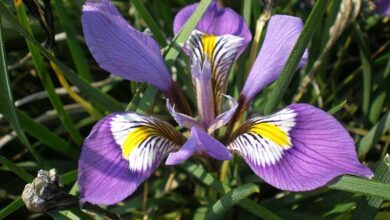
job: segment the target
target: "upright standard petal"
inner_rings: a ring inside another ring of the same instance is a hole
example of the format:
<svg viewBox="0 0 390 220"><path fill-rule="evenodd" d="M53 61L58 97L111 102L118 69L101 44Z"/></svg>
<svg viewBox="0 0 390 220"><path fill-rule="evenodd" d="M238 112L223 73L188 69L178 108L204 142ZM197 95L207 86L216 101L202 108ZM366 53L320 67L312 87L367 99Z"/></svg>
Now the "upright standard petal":
<svg viewBox="0 0 390 220"><path fill-rule="evenodd" d="M184 138L170 125L162 121L130 112L124 112L122 113L114 113L104 118L94 126L89 136L85 139L78 165L78 180L81 202L89 202L93 204L100 204L107 205L114 204L123 200L135 191L142 182L150 176L164 158L171 152L179 148L180 145L184 143Z"/></svg>
<svg viewBox="0 0 390 220"><path fill-rule="evenodd" d="M286 15L273 15L269 22L265 38L263 42L262 47L248 76L248 77L241 93L242 96L247 104L254 98L254 96L270 83L277 79L282 69L286 63L289 55L303 27L303 23L300 18ZM305 52L300 63L300 66L305 65L307 60L307 53Z"/></svg>
<svg viewBox="0 0 390 220"><path fill-rule="evenodd" d="M243 17L242 17L233 10L229 8L222 8L217 1L213 1L197 25L195 29L207 34L212 35L220 36L225 35L232 35L240 37L244 39L243 49L245 49L246 45L250 42L252 37L249 29ZM174 33L177 34L189 18L194 12L199 4L197 3L185 7L179 11L174 20Z"/></svg>
<svg viewBox="0 0 390 220"><path fill-rule="evenodd" d="M340 175L349 174L371 178L373 174L371 170L359 163L353 140L348 133L338 121L330 115L325 112L310 105L304 104L293 104L275 114L265 117L257 117L249 120L240 127L236 134L236 138L228 145L228 149L238 152L245 160L254 172L268 183L280 189L292 191L305 191L314 189L323 186L336 177Z"/></svg>
<svg viewBox="0 0 390 220"><path fill-rule="evenodd" d="M98 64L104 69L113 74L129 80L140 82L146 82L153 85L163 92L167 93L173 84L171 77L163 61L158 44L150 37L136 30L128 24L109 0L88 0L83 8L82 19L82 26L87 45Z"/></svg>

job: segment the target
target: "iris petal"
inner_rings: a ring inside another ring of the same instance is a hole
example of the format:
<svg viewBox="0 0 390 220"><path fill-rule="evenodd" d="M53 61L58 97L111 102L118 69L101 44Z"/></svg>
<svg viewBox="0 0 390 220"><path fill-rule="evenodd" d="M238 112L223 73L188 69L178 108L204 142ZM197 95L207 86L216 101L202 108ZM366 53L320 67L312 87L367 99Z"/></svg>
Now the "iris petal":
<svg viewBox="0 0 390 220"><path fill-rule="evenodd" d="M168 153L178 148L184 141L182 136L170 125L154 118L143 116L130 112L125 112L121 113L114 113L100 120L93 128L89 136L85 139L78 165L78 180L81 202L89 202L95 204L100 204L109 205L121 201L134 192L139 186L146 179L151 175Z"/></svg>
<svg viewBox="0 0 390 220"><path fill-rule="evenodd" d="M226 94L228 74L234 62L239 56L240 49L244 43L244 39L240 37L228 34L228 35L217 36L206 34L196 30L194 30L186 46L190 52L191 58L197 62L206 62L211 64L210 72L212 85L212 91L214 102L214 106L213 106L215 114L219 114L222 103L223 95L225 92Z"/></svg>
<svg viewBox="0 0 390 220"><path fill-rule="evenodd" d="M249 103L254 97L254 96L270 83L277 79L282 69L286 63L289 55L303 27L303 23L300 18L286 15L273 15L269 22L265 38L260 51L251 70L241 93L241 96L244 97L246 102ZM301 67L307 63L307 53L306 51L302 58L299 66Z"/></svg>
<svg viewBox="0 0 390 220"><path fill-rule="evenodd" d="M386 0L376 0L375 2L376 8L375 12L382 15L386 16L390 16L390 1Z"/></svg>
<svg viewBox="0 0 390 220"><path fill-rule="evenodd" d="M244 39L244 43L242 47L241 51L244 50L247 45L251 40L252 36L250 31L243 17L230 8L223 8L215 1L213 1L208 8L197 25L195 29L207 34L219 36L228 34L240 37ZM174 33L177 34L189 18L194 12L199 3L197 3L187 6L178 12L174 20Z"/></svg>
<svg viewBox="0 0 390 220"><path fill-rule="evenodd" d="M233 97L229 96L226 95L226 96L230 103L230 108L226 111L217 116L210 124L208 127L207 131L211 134L212 133L219 128L225 125L229 122L236 110L238 106L238 104L236 100Z"/></svg>
<svg viewBox="0 0 390 220"><path fill-rule="evenodd" d="M349 174L371 178L373 174L371 170L359 163L353 140L348 133L337 120L325 112L310 105L304 104L293 104L273 115L265 117L257 117L249 120L240 127L236 134L236 138L228 145L228 149L238 152L245 160L254 172L268 183L280 189L292 191L302 191L311 190L322 186L326 184L334 178L340 175Z"/></svg>
<svg viewBox="0 0 390 220"><path fill-rule="evenodd" d="M83 8L82 21L83 30L87 45L98 64L104 69L113 74L129 80L140 82L146 82L152 84L165 93L167 93L172 86L173 82L167 68L165 67L158 44L150 37L136 30L128 24L109 0L88 0Z"/></svg>

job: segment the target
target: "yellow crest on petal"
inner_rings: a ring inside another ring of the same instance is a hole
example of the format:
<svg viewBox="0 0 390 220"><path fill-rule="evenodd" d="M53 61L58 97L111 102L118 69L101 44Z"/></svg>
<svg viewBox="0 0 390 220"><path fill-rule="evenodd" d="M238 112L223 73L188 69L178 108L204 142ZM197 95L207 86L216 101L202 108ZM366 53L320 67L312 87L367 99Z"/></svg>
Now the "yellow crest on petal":
<svg viewBox="0 0 390 220"><path fill-rule="evenodd" d="M255 124L250 128L248 132L253 132L262 137L268 139L272 141L278 145L283 148L289 148L291 145L291 141L287 133L280 128L280 127L274 124L265 122L267 123L259 123Z"/></svg>
<svg viewBox="0 0 390 220"><path fill-rule="evenodd" d="M214 35L208 35L206 34L202 36L201 39L203 46L203 52L206 53L209 59L210 63L212 62L212 61L214 50L216 46L217 41L217 37Z"/></svg>

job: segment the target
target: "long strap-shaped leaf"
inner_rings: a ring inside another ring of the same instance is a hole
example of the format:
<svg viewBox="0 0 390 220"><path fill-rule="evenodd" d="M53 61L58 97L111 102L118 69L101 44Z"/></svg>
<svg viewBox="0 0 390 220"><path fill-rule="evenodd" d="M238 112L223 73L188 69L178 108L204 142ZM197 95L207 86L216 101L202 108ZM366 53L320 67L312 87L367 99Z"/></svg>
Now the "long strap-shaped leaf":
<svg viewBox="0 0 390 220"><path fill-rule="evenodd" d="M37 48L33 45L30 41L26 40L27 45L31 53L33 62L37 72L47 93L49 99L51 103L57 112L62 123L65 129L77 144L82 144L82 136L77 129L75 125L68 114L64 109L63 103L59 97L55 92L55 87L49 74L44 63L44 59ZM15 1L15 5L18 17L21 25L33 36L32 30L28 20L24 5L21 2Z"/></svg>
<svg viewBox="0 0 390 220"><path fill-rule="evenodd" d="M180 32L175 36L173 40L168 46L168 48L164 56L165 63L169 66L172 66L175 61L179 55L184 45L191 33L198 23L210 4L211 4L212 0L202 0L195 11L187 21L184 25ZM151 30L155 30L153 23L153 18L151 18L149 13L144 13L147 12L143 6L142 8L138 1L134 1L134 3L137 7L135 8L141 13L143 18L148 22L149 27ZM150 98L149 100L143 99L140 101L139 106L145 106L145 102L153 102L158 92L157 89L152 86L148 86L145 92ZM160 33L155 31L151 33L153 33L158 40ZM163 41L159 39L160 46L164 46Z"/></svg>
<svg viewBox="0 0 390 220"><path fill-rule="evenodd" d="M372 196L382 198L388 200L390 200L390 184L381 183L374 180L363 179L363 178L353 176L349 176L345 175L340 178L337 182L329 186L330 188L350 192L356 193L363 194L367 196Z"/></svg>
<svg viewBox="0 0 390 220"><path fill-rule="evenodd" d="M79 77L75 72L66 65L57 59L48 51L36 40L29 34L27 30L23 28L5 5L4 2L0 2L0 14L24 37L29 41L36 47L37 47L42 54L47 58L58 66L62 71L66 78L76 86L78 87L81 92L92 100L101 107L111 112L123 110L123 106L118 102L114 99L107 95L103 93L99 90L93 87L87 82Z"/></svg>
<svg viewBox="0 0 390 220"><path fill-rule="evenodd" d="M247 183L249 184L245 184L233 189L224 195L216 202L212 205L211 209L208 214L207 213L206 219L210 220L219 218L233 206L249 196L254 193L259 192L259 187L256 185L252 183Z"/></svg>
<svg viewBox="0 0 390 220"><path fill-rule="evenodd" d="M375 216L377 212L381 206L384 200L382 198L370 197L363 197L358 203L358 204L355 211L352 216L352 219L355 220L374 219ZM390 157L386 156L383 162L380 162L379 165L375 171L375 174L374 179L384 183L390 184Z"/></svg>
<svg viewBox="0 0 390 220"><path fill-rule="evenodd" d="M305 24L301 33L288 58L287 62L282 71L279 78L276 82L275 87L269 97L271 97L267 104L265 108L265 114L269 114L273 112L277 108L283 97L292 79L305 50L317 27L323 16L328 0L317 0Z"/></svg>
<svg viewBox="0 0 390 220"><path fill-rule="evenodd" d="M73 62L77 71L83 79L88 81L92 81L92 76L87 64L87 60L78 40L77 41L76 33L73 21L69 15L68 12L64 6L64 1L58 0L54 0L53 3L54 9L56 10L59 22L66 34L66 41L70 51Z"/></svg>
<svg viewBox="0 0 390 220"><path fill-rule="evenodd" d="M187 160L181 167L189 174L193 176L202 182L209 187L213 188L216 191L221 194L225 194L232 190L231 188L221 182L216 178L204 170L203 166L199 164L195 164ZM271 211L264 207L249 199L243 199L238 202L238 205L254 214L255 215L263 219L268 219L272 220L281 219L279 216L275 214Z"/></svg>
<svg viewBox="0 0 390 220"><path fill-rule="evenodd" d="M43 165L43 160L38 153L34 150L21 127L19 120L16 113L16 109L14 105L14 101L8 76L5 57L5 53L2 36L1 17L0 18L0 110L4 115L15 130L17 135L21 141L28 149L40 165Z"/></svg>
<svg viewBox="0 0 390 220"><path fill-rule="evenodd" d="M379 122L374 125L370 130L361 140L358 148L358 152L359 156L362 156L366 154L380 139L383 134L389 129L390 129L390 111L387 111L382 117L379 121Z"/></svg>

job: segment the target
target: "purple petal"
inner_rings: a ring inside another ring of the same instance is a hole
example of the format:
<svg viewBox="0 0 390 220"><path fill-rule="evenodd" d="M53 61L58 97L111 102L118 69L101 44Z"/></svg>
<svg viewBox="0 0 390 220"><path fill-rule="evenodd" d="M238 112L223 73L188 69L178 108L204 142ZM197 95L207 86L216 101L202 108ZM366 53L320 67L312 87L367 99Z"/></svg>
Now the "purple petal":
<svg viewBox="0 0 390 220"><path fill-rule="evenodd" d="M388 0L376 0L375 2L376 8L375 12L382 15L386 16L390 16L390 1Z"/></svg>
<svg viewBox="0 0 390 220"><path fill-rule="evenodd" d="M179 147L172 140L178 141L183 138L176 135L174 128L170 127L165 123L156 119L139 115L135 113L126 112L124 113L114 113L100 120L93 128L91 132L84 142L78 165L78 182L81 202L89 202L93 204L99 204L110 205L121 201L134 192L142 182L150 176L160 163L165 156L174 149ZM169 139L164 136L154 135L159 132L163 134L166 130L171 135L176 136ZM131 135L137 135L138 139L142 137L139 143L132 142L135 138Z"/></svg>
<svg viewBox="0 0 390 220"><path fill-rule="evenodd" d="M217 116L210 124L207 129L208 133L212 133L219 128L225 125L229 122L236 110L238 106L238 104L236 100L233 97L229 96L226 95L226 96L231 104L230 107L231 105L230 109L223 113Z"/></svg>
<svg viewBox="0 0 390 220"><path fill-rule="evenodd" d="M136 30L128 24L109 0L88 0L83 8L82 21L83 32L89 49L97 62L101 67L111 73L129 80L140 82L146 82L152 84L165 93L171 88L173 82L169 73L163 61L158 44L150 37Z"/></svg>
<svg viewBox="0 0 390 220"><path fill-rule="evenodd" d="M259 117L249 120L250 126L261 126L261 130L252 130L248 133L242 132L227 148L239 152L254 172L268 183L280 189L292 191L305 191L314 189L323 186L336 177L341 175L348 174L371 178L373 174L371 170L361 164L358 159L353 140L348 133L338 121L330 115L325 112L310 105L304 104L293 104L273 115L265 117ZM262 136L258 135L260 132Z"/></svg>
<svg viewBox="0 0 390 220"><path fill-rule="evenodd" d="M206 76L207 80L210 81L208 75L212 76L211 80L214 100L214 110L215 114L220 114L223 97L227 90L228 74L234 62L238 57L243 44L243 38L229 34L229 35L216 36L203 33L197 30L193 30L191 37L187 41L186 48L188 48L187 53L191 57L193 62L197 62L201 63L208 62L211 64L211 73Z"/></svg>
<svg viewBox="0 0 390 220"><path fill-rule="evenodd" d="M220 160L230 160L232 157L231 153L229 152L223 144L205 132L201 130L196 128L192 128L191 131L191 135L192 135L196 138L198 151L206 153L215 159Z"/></svg>
<svg viewBox="0 0 390 220"><path fill-rule="evenodd" d="M244 85L241 95L249 102L253 99L254 96L270 83L277 79L282 69L286 63L289 55L303 27L303 23L300 18L286 15L273 15L269 22L265 38L260 51ZM307 53L305 52L299 66L301 67L305 65L307 61Z"/></svg>
<svg viewBox="0 0 390 220"><path fill-rule="evenodd" d="M229 8L223 8L215 1L211 3L211 4L197 25L195 29L207 34L210 34L219 36L229 34L237 36L244 38L243 50L251 40L252 36L250 31L244 19L238 14L233 10ZM177 34L198 6L198 3L196 3L185 7L179 11L174 20L174 33Z"/></svg>
<svg viewBox="0 0 390 220"><path fill-rule="evenodd" d="M196 119L182 113L176 112L174 108L169 102L167 99L166 106L169 112L178 124L182 127L184 127L190 129L193 127L196 127L201 129L204 127L196 121Z"/></svg>
<svg viewBox="0 0 390 220"><path fill-rule="evenodd" d="M195 151L197 150L197 140L196 138L192 133L186 142L179 151L170 153L165 163L167 165L176 165L181 163L185 161L192 156Z"/></svg>
<svg viewBox="0 0 390 220"><path fill-rule="evenodd" d="M193 64L191 66L191 71L194 83L195 93L196 91L197 106L200 117L202 122L204 126L207 126L215 117L214 100L212 87L212 83L211 66L209 60L204 60L203 63L197 59L192 59Z"/></svg>

